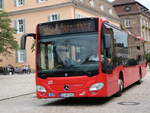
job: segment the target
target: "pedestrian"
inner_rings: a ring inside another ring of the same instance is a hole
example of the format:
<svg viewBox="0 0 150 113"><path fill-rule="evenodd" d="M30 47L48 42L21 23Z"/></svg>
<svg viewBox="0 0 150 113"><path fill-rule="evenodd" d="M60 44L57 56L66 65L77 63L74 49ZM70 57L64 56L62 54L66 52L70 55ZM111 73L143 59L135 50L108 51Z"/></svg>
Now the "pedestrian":
<svg viewBox="0 0 150 113"><path fill-rule="evenodd" d="M14 73L14 67L13 66L9 64L7 67L7 70L9 75L13 75Z"/></svg>
<svg viewBox="0 0 150 113"><path fill-rule="evenodd" d="M25 75L26 71L26 66L24 64L23 68L23 72Z"/></svg>
<svg viewBox="0 0 150 113"><path fill-rule="evenodd" d="M29 72L29 66L27 65L26 64L25 68L27 75Z"/></svg>

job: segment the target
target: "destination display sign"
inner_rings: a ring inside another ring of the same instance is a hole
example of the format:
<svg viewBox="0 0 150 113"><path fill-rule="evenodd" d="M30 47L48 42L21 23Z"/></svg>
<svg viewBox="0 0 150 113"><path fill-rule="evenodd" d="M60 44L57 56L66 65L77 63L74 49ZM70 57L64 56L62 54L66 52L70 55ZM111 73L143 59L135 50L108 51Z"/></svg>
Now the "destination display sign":
<svg viewBox="0 0 150 113"><path fill-rule="evenodd" d="M61 34L76 33L89 32L93 32L98 30L98 28L96 27L98 27L97 23L98 23L97 19L93 18L92 19L90 18L88 19L80 19L68 20L60 21L52 22L41 24L40 24L38 28L38 32L39 36L44 36L57 35Z"/></svg>

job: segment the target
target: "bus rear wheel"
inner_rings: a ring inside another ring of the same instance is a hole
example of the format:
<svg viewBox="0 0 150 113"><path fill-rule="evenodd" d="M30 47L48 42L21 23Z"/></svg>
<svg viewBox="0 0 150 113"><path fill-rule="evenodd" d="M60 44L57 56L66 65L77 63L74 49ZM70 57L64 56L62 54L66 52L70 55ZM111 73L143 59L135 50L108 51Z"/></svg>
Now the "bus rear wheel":
<svg viewBox="0 0 150 113"><path fill-rule="evenodd" d="M124 86L123 87L123 82L122 78L119 78L118 80L118 84L119 90L115 95L116 97L120 97L122 94Z"/></svg>
<svg viewBox="0 0 150 113"><path fill-rule="evenodd" d="M139 77L140 79L136 82L138 86L139 85L142 83L142 70L143 69L139 68Z"/></svg>

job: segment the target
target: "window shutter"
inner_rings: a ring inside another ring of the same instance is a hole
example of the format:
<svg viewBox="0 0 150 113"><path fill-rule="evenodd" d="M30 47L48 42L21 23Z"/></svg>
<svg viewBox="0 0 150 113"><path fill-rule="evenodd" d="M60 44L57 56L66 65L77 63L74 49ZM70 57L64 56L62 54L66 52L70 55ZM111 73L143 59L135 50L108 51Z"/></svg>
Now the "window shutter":
<svg viewBox="0 0 150 113"><path fill-rule="evenodd" d="M48 15L48 22L50 22L50 15Z"/></svg>
<svg viewBox="0 0 150 113"><path fill-rule="evenodd" d="M23 0L23 5L25 5L26 1L27 0Z"/></svg>
<svg viewBox="0 0 150 113"><path fill-rule="evenodd" d="M26 31L25 19L23 19L23 33L27 32Z"/></svg>
<svg viewBox="0 0 150 113"><path fill-rule="evenodd" d="M52 15L49 15L48 17L48 21L51 22L52 20Z"/></svg>
<svg viewBox="0 0 150 113"><path fill-rule="evenodd" d="M57 14L57 20L60 20L60 14Z"/></svg>
<svg viewBox="0 0 150 113"><path fill-rule="evenodd" d="M14 22L14 27L17 31L17 23L15 19Z"/></svg>
<svg viewBox="0 0 150 113"><path fill-rule="evenodd" d="M14 26L16 30L16 33L18 33L18 20L15 20L14 22Z"/></svg>
<svg viewBox="0 0 150 113"><path fill-rule="evenodd" d="M21 52L19 48L18 53L18 63L22 62L21 61Z"/></svg>

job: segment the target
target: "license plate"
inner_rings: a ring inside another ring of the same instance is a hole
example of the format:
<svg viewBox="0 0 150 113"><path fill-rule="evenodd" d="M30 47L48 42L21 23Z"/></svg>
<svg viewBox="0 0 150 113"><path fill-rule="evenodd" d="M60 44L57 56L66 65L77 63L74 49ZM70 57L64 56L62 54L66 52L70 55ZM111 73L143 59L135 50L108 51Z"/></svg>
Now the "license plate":
<svg viewBox="0 0 150 113"><path fill-rule="evenodd" d="M60 93L60 97L74 97L74 93Z"/></svg>

